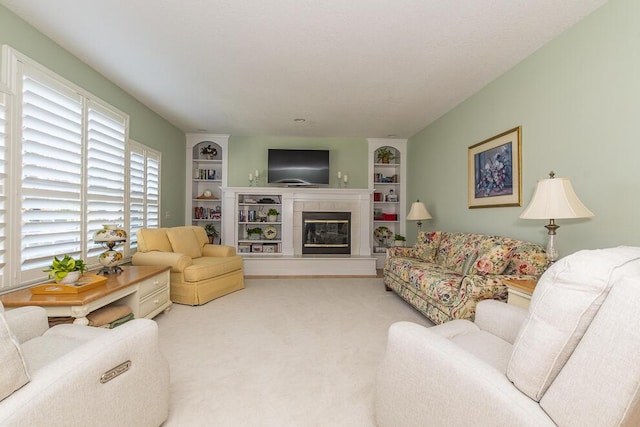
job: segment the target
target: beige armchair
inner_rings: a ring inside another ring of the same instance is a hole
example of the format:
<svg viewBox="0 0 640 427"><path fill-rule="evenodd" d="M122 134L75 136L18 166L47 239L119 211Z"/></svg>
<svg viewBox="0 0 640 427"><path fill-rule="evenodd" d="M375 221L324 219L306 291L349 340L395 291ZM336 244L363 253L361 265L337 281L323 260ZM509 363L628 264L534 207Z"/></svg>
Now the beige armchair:
<svg viewBox="0 0 640 427"><path fill-rule="evenodd" d="M157 324L148 318L132 320L114 329L107 329L71 324L64 324L49 328L45 310L41 307L22 307L4 312L0 302L0 402L0 426L61 426L128 426L153 427L161 425L167 418L169 411L169 366L159 349Z"/></svg>
<svg viewBox="0 0 640 427"><path fill-rule="evenodd" d="M540 278L528 310L491 300L478 303L474 324L467 320L456 320L429 328L406 322L395 323L390 329L387 350L378 375L376 398L376 418L379 426L536 426L640 426L640 291L640 248L620 247L600 250L580 251L557 262Z"/></svg>
<svg viewBox="0 0 640 427"><path fill-rule="evenodd" d="M132 265L154 265L171 266L170 278L170 288L171 300L176 303L191 305L199 305L227 294L244 288L243 262L241 257L236 254L235 248L229 246L209 244L209 240L203 227L193 226L183 226L170 228L142 229L137 232L138 248L132 259Z"/></svg>

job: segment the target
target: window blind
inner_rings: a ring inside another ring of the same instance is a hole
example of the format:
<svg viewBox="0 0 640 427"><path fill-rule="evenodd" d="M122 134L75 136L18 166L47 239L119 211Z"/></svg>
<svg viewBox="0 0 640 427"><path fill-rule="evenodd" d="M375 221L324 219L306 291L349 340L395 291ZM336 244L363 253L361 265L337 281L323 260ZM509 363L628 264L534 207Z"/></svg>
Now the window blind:
<svg viewBox="0 0 640 427"><path fill-rule="evenodd" d="M129 246L131 250L137 249L137 239L136 232L142 228L156 228L160 226L159 215L160 189L160 153L140 143L130 141L131 152L130 150L129 209L130 227Z"/></svg>
<svg viewBox="0 0 640 427"><path fill-rule="evenodd" d="M105 224L111 224L125 227L125 141L126 119L95 103L90 101L87 110L87 151L86 160L87 174L86 183L87 242L91 242L87 251L87 257L97 256L105 250L93 242L93 234Z"/></svg>
<svg viewBox="0 0 640 427"><path fill-rule="evenodd" d="M7 186L7 172L6 168L7 152L7 116L7 95L0 91L0 289L6 286L7 278L7 260L6 262L7 250L7 198L6 190Z"/></svg>
<svg viewBox="0 0 640 427"><path fill-rule="evenodd" d="M53 254L67 254L76 258L82 254L81 224L82 218L82 161L83 157L82 142L82 99L78 94L40 77L37 80L25 74L22 81L22 129L21 244L21 282L42 276L42 269L50 263Z"/></svg>

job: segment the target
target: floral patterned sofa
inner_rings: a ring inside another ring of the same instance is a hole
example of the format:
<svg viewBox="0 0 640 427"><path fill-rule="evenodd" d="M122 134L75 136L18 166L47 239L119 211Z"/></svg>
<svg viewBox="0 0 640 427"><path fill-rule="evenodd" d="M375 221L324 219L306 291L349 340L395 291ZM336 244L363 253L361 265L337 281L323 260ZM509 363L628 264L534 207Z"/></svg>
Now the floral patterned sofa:
<svg viewBox="0 0 640 427"><path fill-rule="evenodd" d="M537 279L546 269L550 263L543 248L536 244L505 237L466 233L434 231L435 232L419 232L416 245L408 248L394 247L389 249L384 269L384 283L387 290L392 290L435 323L439 324L455 319L473 319L477 302L487 299L507 300L507 288L502 281L506 279Z"/></svg>

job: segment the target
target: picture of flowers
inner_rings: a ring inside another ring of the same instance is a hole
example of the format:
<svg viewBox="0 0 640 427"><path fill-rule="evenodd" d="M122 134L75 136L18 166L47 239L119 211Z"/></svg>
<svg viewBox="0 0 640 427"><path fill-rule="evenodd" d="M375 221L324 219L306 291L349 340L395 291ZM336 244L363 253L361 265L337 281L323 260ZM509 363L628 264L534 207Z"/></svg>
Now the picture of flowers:
<svg viewBox="0 0 640 427"><path fill-rule="evenodd" d="M468 150L468 203L469 208L508 206L521 206L521 127L517 127L471 146Z"/></svg>

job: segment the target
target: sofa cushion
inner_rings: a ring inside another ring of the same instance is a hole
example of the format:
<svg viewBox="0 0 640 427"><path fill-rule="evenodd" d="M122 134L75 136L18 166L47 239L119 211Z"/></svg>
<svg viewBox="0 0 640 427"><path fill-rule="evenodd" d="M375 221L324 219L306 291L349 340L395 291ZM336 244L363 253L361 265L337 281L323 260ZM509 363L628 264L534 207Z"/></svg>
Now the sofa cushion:
<svg viewBox="0 0 640 427"><path fill-rule="evenodd" d="M0 311L0 366L3 366L0 370L0 401L12 394L13 392L29 382L30 378L27 370L27 366L19 344L16 338L11 332L3 314Z"/></svg>
<svg viewBox="0 0 640 427"><path fill-rule="evenodd" d="M184 226L186 227L175 227L167 229L166 233L174 252L183 254L192 258L198 258L202 256L201 248L196 235L190 227Z"/></svg>
<svg viewBox="0 0 640 427"><path fill-rule="evenodd" d="M417 241L413 248L413 256L421 260L429 262L434 262L440 242L442 234L440 231L428 232L429 233L422 231L418 233Z"/></svg>
<svg viewBox="0 0 640 427"><path fill-rule="evenodd" d="M514 344L514 348L507 371L508 376L515 386L534 400L539 401L562 368L577 346L608 293L610 288L619 278L621 267L631 261L640 259L640 248L621 247L607 250L587 250L578 252L555 263L540 279L533 294L528 316L524 323ZM578 285L580 292L575 292Z"/></svg>
<svg viewBox="0 0 640 427"><path fill-rule="evenodd" d="M452 233L444 232L442 235L436 258L436 262L457 273L462 274L465 260L472 254L477 253L479 247L488 237L480 234L462 233Z"/></svg>
<svg viewBox="0 0 640 427"><path fill-rule="evenodd" d="M225 257L220 257L214 258L208 257L194 258L192 265L186 268L183 273L185 282L196 282L219 276L242 269L242 257L235 255L237 256Z"/></svg>
<svg viewBox="0 0 640 427"><path fill-rule="evenodd" d="M146 229L142 229L137 232L138 236L138 249L142 252L158 251L163 252L172 252L173 250L170 242L167 236L167 228L159 228L155 229L151 228Z"/></svg>
<svg viewBox="0 0 640 427"><path fill-rule="evenodd" d="M503 274L510 275L523 275L540 276L547 269L550 264L545 251L541 246L527 242L516 242L516 247L512 254L511 260Z"/></svg>
<svg viewBox="0 0 640 427"><path fill-rule="evenodd" d="M514 246L509 245L498 238L491 238L481 244L477 258L470 270L469 274L491 275L502 274L511 260L511 257L514 250Z"/></svg>

